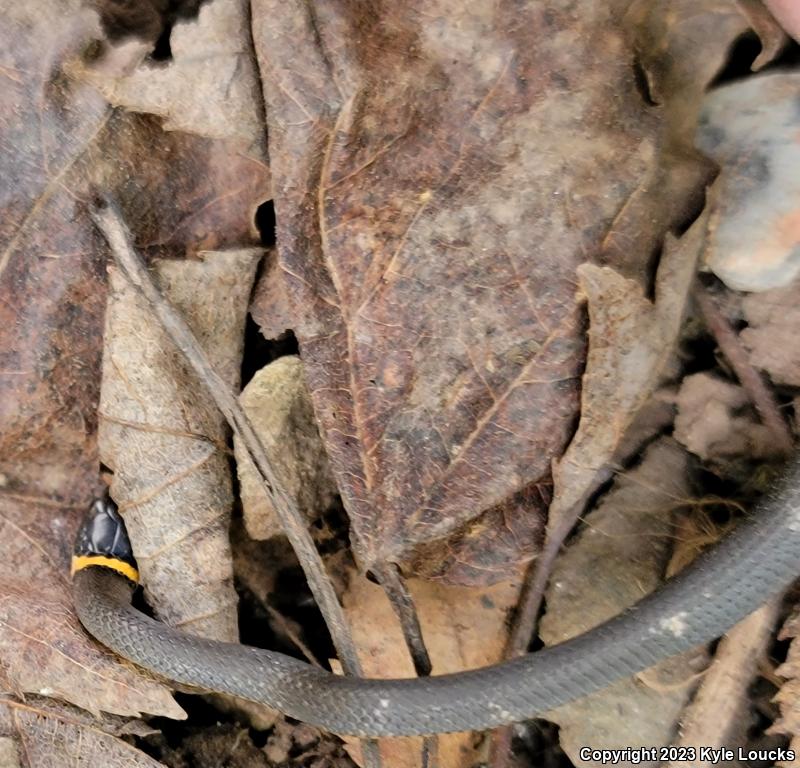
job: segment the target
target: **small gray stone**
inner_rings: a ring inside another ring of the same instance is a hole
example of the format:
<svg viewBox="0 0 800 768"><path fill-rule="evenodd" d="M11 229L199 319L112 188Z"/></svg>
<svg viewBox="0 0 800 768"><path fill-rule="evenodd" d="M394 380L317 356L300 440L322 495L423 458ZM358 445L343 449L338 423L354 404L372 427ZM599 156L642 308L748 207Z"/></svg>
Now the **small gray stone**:
<svg viewBox="0 0 800 768"><path fill-rule="evenodd" d="M721 166L721 173L709 192L712 215L705 258L707 267L732 289L745 291L762 291L787 285L800 273L800 220L797 213L797 198L800 193L800 145L797 140L797 101L800 90L800 76L792 71L750 77L713 90L704 105L697 142L699 148Z"/></svg>

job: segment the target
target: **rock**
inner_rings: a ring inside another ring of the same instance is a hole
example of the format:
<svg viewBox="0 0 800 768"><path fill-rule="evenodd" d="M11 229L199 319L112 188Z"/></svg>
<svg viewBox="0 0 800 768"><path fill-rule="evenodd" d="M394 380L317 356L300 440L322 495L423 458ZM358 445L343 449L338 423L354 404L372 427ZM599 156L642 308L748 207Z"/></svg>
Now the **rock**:
<svg viewBox="0 0 800 768"><path fill-rule="evenodd" d="M748 78L714 90L705 102L697 142L698 147L721 166L720 176L709 192L711 215L705 265L731 288L746 291L761 291L786 285L800 272L800 175L800 143L797 138L797 101L800 90L800 76L796 73L777 73Z"/></svg>
<svg viewBox="0 0 800 768"><path fill-rule="evenodd" d="M298 356L286 356L276 360L258 371L242 392L240 401L259 436L287 491L296 501L300 509L309 521L313 521L330 506L337 492L323 444L319 435L309 394L303 376L303 365ZM234 438L234 448L246 529L251 538L267 539L281 533L281 526L272 502L268 499L259 476L239 440Z"/></svg>

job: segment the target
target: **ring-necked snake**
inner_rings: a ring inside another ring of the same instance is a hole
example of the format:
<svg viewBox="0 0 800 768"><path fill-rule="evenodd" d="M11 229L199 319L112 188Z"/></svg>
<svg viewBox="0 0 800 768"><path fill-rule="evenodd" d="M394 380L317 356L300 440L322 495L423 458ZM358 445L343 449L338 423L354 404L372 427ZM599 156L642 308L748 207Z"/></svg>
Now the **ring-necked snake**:
<svg viewBox="0 0 800 768"><path fill-rule="evenodd" d="M559 645L492 666L456 674L401 680L366 679L338 676L282 654L241 645L199 639L157 622L130 606L137 576L136 565L122 520L111 503L97 502L79 535L73 560L75 605L82 624L100 642L131 661L171 681L209 691L228 693L264 704L332 732L369 737L428 734L491 728L531 717L592 692L676 654L716 638L800 576L800 463L796 463L779 489L771 492L741 525L695 563L631 609L591 631Z"/></svg>

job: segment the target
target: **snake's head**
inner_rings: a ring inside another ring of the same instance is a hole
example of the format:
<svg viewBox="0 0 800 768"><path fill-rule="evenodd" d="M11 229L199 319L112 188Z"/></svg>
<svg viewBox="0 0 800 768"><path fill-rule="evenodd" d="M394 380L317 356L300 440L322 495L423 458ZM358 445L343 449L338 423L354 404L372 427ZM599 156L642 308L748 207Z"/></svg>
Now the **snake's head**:
<svg viewBox="0 0 800 768"><path fill-rule="evenodd" d="M102 498L93 502L84 521L79 529L76 539L72 560L72 574L88 567L105 567L117 571L135 583L139 580L138 568L124 522L111 498Z"/></svg>

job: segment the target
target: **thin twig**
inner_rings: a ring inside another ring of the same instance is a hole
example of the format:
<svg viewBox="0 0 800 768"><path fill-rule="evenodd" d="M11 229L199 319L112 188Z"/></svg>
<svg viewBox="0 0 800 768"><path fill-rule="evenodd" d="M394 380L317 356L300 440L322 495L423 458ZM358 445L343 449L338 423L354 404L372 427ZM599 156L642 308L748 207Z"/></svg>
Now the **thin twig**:
<svg viewBox="0 0 800 768"><path fill-rule="evenodd" d="M709 747L717 749L730 743L741 727L744 713L749 703L748 691L758 671L758 663L767 653L773 637L773 629L779 618L781 600L773 599L729 630L720 642L712 662L703 675L703 681L688 709L683 714L678 738L673 745L679 747ZM678 768L680 763L671 760L667 768Z"/></svg>
<svg viewBox="0 0 800 768"><path fill-rule="evenodd" d="M266 612L288 640L300 651L311 664L319 668L323 668L323 666L309 647L305 644L300 636L292 627L287 619L281 612L264 602L262 605Z"/></svg>
<svg viewBox="0 0 800 768"><path fill-rule="evenodd" d="M406 584L396 564L388 563L379 568L373 568L374 573L383 588L400 623L405 642L411 655L416 674L420 677L429 676L432 670L432 663L424 639L417 612ZM438 765L438 740L436 736L425 736L423 740L422 757L422 767L426 768L430 765L434 766Z"/></svg>
<svg viewBox="0 0 800 768"><path fill-rule="evenodd" d="M177 348L184 356L209 392L232 429L243 444L260 475L265 491L273 504L286 534L298 558L330 633L344 670L348 674L362 676L362 669L357 656L354 642L342 608L302 515L294 501L281 484L261 441L235 395L213 367L202 347L183 318L160 293L143 262L133 247L130 233L113 203L107 202L92 209L92 218L108 242L113 257L132 285L146 300ZM377 754L377 745L368 741L363 744L365 754Z"/></svg>
<svg viewBox="0 0 800 768"><path fill-rule="evenodd" d="M772 433L777 446L785 455L791 454L793 447L792 435L780 412L779 406L772 393L757 370L752 366L738 336L720 310L711 295L702 285L698 284L694 290L693 295L705 323L721 351L730 364L745 391L756 409L763 423Z"/></svg>
<svg viewBox="0 0 800 768"><path fill-rule="evenodd" d="M586 505L592 495L614 472L608 467L599 467L591 485L573 507L563 514L546 536L542 551L530 565L525 576L516 610L504 651L504 659L510 659L520 656L527 652L530 641L535 631L545 592L553 568L564 542L580 519ZM490 768L503 768L507 766L511 750L512 726L504 726L494 730L491 740L489 762Z"/></svg>
<svg viewBox="0 0 800 768"><path fill-rule="evenodd" d="M535 630L545 591L551 572L564 541L580 517L582 506L577 506L574 512L564 516L556 527L547 536L544 547L538 557L530 565L526 573L515 614L504 651L504 659L512 659L525 653ZM493 732L491 741L489 762L490 768L506 768L511 751L512 726L502 726Z"/></svg>
<svg viewBox="0 0 800 768"><path fill-rule="evenodd" d="M391 562L379 568L372 568L375 575L386 593L392 607L400 623L405 640L412 658L416 674L421 677L430 675L432 668L431 660L425 645L419 619L409 591L396 565Z"/></svg>

